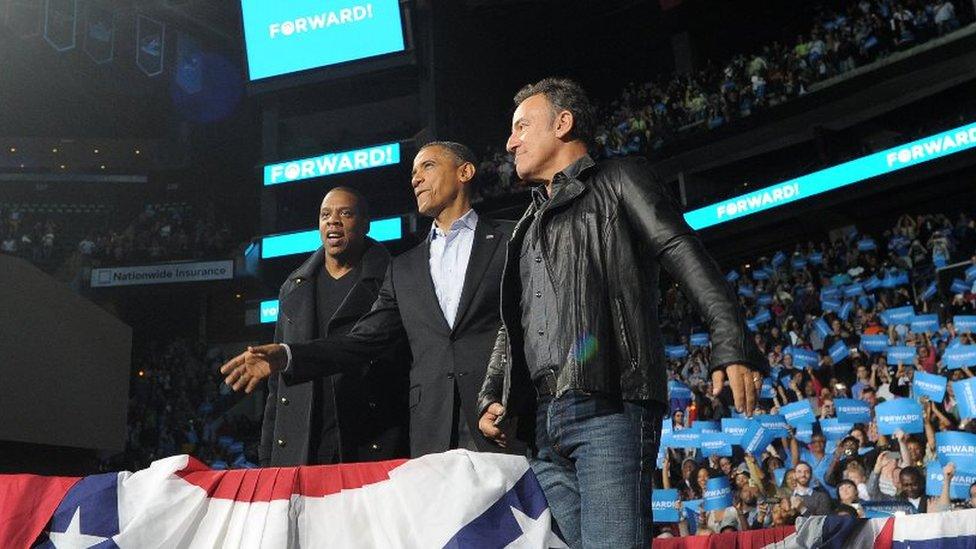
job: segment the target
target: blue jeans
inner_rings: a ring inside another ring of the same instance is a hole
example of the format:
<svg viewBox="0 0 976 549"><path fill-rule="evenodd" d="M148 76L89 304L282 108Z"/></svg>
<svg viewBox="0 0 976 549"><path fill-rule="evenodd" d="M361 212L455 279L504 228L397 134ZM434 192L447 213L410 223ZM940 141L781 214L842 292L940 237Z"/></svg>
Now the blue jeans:
<svg viewBox="0 0 976 549"><path fill-rule="evenodd" d="M537 455L529 461L548 499L552 514L566 542L572 547L650 548L651 506L651 479L655 469L662 413L650 401L624 401L609 395L571 391L558 398L544 397L539 399L536 417L536 439Z"/></svg>

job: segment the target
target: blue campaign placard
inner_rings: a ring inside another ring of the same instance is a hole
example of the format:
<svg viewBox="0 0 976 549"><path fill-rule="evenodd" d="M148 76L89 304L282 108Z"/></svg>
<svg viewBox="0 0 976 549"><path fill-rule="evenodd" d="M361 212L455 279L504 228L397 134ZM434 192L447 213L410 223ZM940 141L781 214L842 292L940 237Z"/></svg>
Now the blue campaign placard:
<svg viewBox="0 0 976 549"><path fill-rule="evenodd" d="M767 377L763 379L758 398L763 399L773 399L775 396L774 383L771 377Z"/></svg>
<svg viewBox="0 0 976 549"><path fill-rule="evenodd" d="M708 333L694 333L690 335L689 341L691 346L698 347L704 347L710 344L710 337Z"/></svg>
<svg viewBox="0 0 976 549"><path fill-rule="evenodd" d="M957 469L967 471L976 471L976 434L955 431L936 432L936 451L940 464L945 465L950 462L954 463Z"/></svg>
<svg viewBox="0 0 976 549"><path fill-rule="evenodd" d="M718 510L728 508L732 503L732 491L730 486L728 477L724 476L708 479L703 497L704 501L704 510L709 511Z"/></svg>
<svg viewBox="0 0 976 549"><path fill-rule="evenodd" d="M813 422L809 424L803 424L796 426L795 431L795 438L799 441L808 444L811 442L813 433L814 426Z"/></svg>
<svg viewBox="0 0 976 549"><path fill-rule="evenodd" d="M701 434L695 429L687 428L685 429L674 430L671 434L669 447L676 448L696 449L701 447Z"/></svg>
<svg viewBox="0 0 976 549"><path fill-rule="evenodd" d="M883 518L892 517L899 513L904 514L915 514L916 510L910 503L904 500L882 500L880 501L866 501L861 504L865 514L865 518Z"/></svg>
<svg viewBox="0 0 976 549"><path fill-rule="evenodd" d="M270 0L242 0L241 7L249 77L254 80L356 60L404 50L404 38L400 6L398 0L333 0L325 4L319 0L292 0L285 2Z"/></svg>
<svg viewBox="0 0 976 549"><path fill-rule="evenodd" d="M832 300L839 301L842 296L842 290L837 287L826 287L821 289L820 293L821 301L828 300Z"/></svg>
<svg viewBox="0 0 976 549"><path fill-rule="evenodd" d="M702 434L700 438L702 455L706 457L717 456L732 456L732 447L729 441L729 436L720 432L711 432Z"/></svg>
<svg viewBox="0 0 976 549"><path fill-rule="evenodd" d="M702 434L709 433L722 433L719 420L696 420L693 422L692 426Z"/></svg>
<svg viewBox="0 0 976 549"><path fill-rule="evenodd" d="M879 404L875 408L875 416L879 434L886 435L892 435L899 429L908 434L920 433L924 432L922 405L913 399L903 398L897 398L890 401Z"/></svg>
<svg viewBox="0 0 976 549"><path fill-rule="evenodd" d="M786 261L787 257L785 253L781 251L777 251L772 258L770 262L773 267L779 267Z"/></svg>
<svg viewBox="0 0 976 549"><path fill-rule="evenodd" d="M771 319L771 315L769 310L765 308L759 310L753 318L753 321L758 324L763 324L769 322Z"/></svg>
<svg viewBox="0 0 976 549"><path fill-rule="evenodd" d="M869 293L874 291L880 287L882 283L877 277L871 276L862 282L862 287L864 291Z"/></svg>
<svg viewBox="0 0 976 549"><path fill-rule="evenodd" d="M702 510L703 500L701 499L683 501L682 510L687 521L689 533L693 534L697 532L699 512Z"/></svg>
<svg viewBox="0 0 976 549"><path fill-rule="evenodd" d="M917 348L912 346L889 346L886 351L886 357L889 365L905 364L909 365L914 364L917 352Z"/></svg>
<svg viewBox="0 0 976 549"><path fill-rule="evenodd" d="M954 329L958 332L976 332L976 315L955 315L953 318Z"/></svg>
<svg viewBox="0 0 976 549"><path fill-rule="evenodd" d="M671 380L668 382L669 394L669 399L688 400L692 398L692 390L685 384L675 380Z"/></svg>
<svg viewBox="0 0 976 549"><path fill-rule="evenodd" d="M857 242L857 247L859 251L872 251L877 249L877 245L873 239L869 237L865 237Z"/></svg>
<svg viewBox="0 0 976 549"><path fill-rule="evenodd" d="M759 281L769 280L770 276L766 271L759 269L753 271L752 276L753 280Z"/></svg>
<svg viewBox="0 0 976 549"><path fill-rule="evenodd" d="M839 398L834 400L837 419L846 423L867 423L871 421L870 405L865 401L858 399Z"/></svg>
<svg viewBox="0 0 976 549"><path fill-rule="evenodd" d="M913 319L910 325L911 331L915 333L936 333L939 329L938 314L926 314L924 315L916 315Z"/></svg>
<svg viewBox="0 0 976 549"><path fill-rule="evenodd" d="M829 353L835 365L850 356L850 350L847 345L843 340L839 340L830 347Z"/></svg>
<svg viewBox="0 0 976 549"><path fill-rule="evenodd" d="M950 484L950 499L969 499L969 488L976 480L976 473L961 471L957 468ZM937 460L929 463L926 469L926 495L933 497L937 497L941 495L944 481L943 467Z"/></svg>
<svg viewBox="0 0 976 549"><path fill-rule="evenodd" d="M976 264L966 269L965 274L965 280L969 282L976 281Z"/></svg>
<svg viewBox="0 0 976 549"><path fill-rule="evenodd" d="M782 414L757 414L753 416L754 420L764 427L769 435L774 438L785 437L789 435L789 425Z"/></svg>
<svg viewBox="0 0 976 549"><path fill-rule="evenodd" d="M887 309L881 313L880 317L884 325L909 325L916 315L913 306L904 306L902 307Z"/></svg>
<svg viewBox="0 0 976 549"><path fill-rule="evenodd" d="M673 523L679 521L679 513L677 506L679 499L678 491L675 489L654 489L651 496L652 500L652 519L654 523Z"/></svg>
<svg viewBox="0 0 976 549"><path fill-rule="evenodd" d="M961 279L954 279L951 284L950 288L950 292L954 294L964 294L969 293L972 288L972 285Z"/></svg>
<svg viewBox="0 0 976 549"><path fill-rule="evenodd" d="M750 427L753 424L751 420L744 418L721 418L721 424L722 432L728 436L732 444L741 445L741 441L742 437Z"/></svg>
<svg viewBox="0 0 976 549"><path fill-rule="evenodd" d="M795 426L814 423L816 419L809 401L805 399L797 402L785 405L780 408L781 413L789 424Z"/></svg>
<svg viewBox="0 0 976 549"><path fill-rule="evenodd" d="M883 334L860 334L860 348L866 352L871 353L876 353L885 352L888 347L889 339L887 335Z"/></svg>
<svg viewBox="0 0 976 549"><path fill-rule="evenodd" d="M791 265L794 270L804 269L807 265L807 259L799 254L795 254L791 260Z"/></svg>
<svg viewBox="0 0 976 549"><path fill-rule="evenodd" d="M854 425L853 423L842 422L835 418L826 418L820 421L821 428L824 435L827 440L840 440L849 434Z"/></svg>
<svg viewBox="0 0 976 549"><path fill-rule="evenodd" d="M864 289L861 283L854 283L844 287L843 292L845 298L850 298L859 296L865 294Z"/></svg>
<svg viewBox="0 0 976 549"><path fill-rule="evenodd" d="M794 366L798 368L805 368L809 367L813 369L819 369L819 354L814 351L797 347L791 346L786 349L786 353L792 355Z"/></svg>
<svg viewBox="0 0 976 549"><path fill-rule="evenodd" d="M947 346L942 358L946 367L950 369L959 369L971 366L976 366L976 345L972 344L961 344L957 338L953 343Z"/></svg>
<svg viewBox="0 0 976 549"><path fill-rule="evenodd" d="M845 301L841 306L837 312L837 314L842 320L847 320L853 309L853 301Z"/></svg>
<svg viewBox="0 0 976 549"><path fill-rule="evenodd" d="M661 446L667 446L670 440L670 436L673 431L673 419L670 417L662 418L661 435Z"/></svg>
<svg viewBox="0 0 976 549"><path fill-rule="evenodd" d="M726 280L729 282L736 282L740 277L739 273L737 271L733 270L726 274Z"/></svg>
<svg viewBox="0 0 976 549"><path fill-rule="evenodd" d="M677 360L688 356L688 350L685 346L681 345L675 345L671 346L665 346L665 353L668 359Z"/></svg>
<svg viewBox="0 0 976 549"><path fill-rule="evenodd" d="M821 265L823 262L823 254L820 252L813 252L809 254L808 259L809 262L816 265Z"/></svg>
<svg viewBox="0 0 976 549"><path fill-rule="evenodd" d="M772 295L767 293L762 293L757 295L757 304L760 306L769 306L773 301Z"/></svg>
<svg viewBox="0 0 976 549"><path fill-rule="evenodd" d="M955 398L957 399L958 412L961 419L976 417L976 378L969 378L964 380L951 382Z"/></svg>
<svg viewBox="0 0 976 549"><path fill-rule="evenodd" d="M913 379L913 397L918 398L925 396L935 402L942 403L946 391L947 379L943 376L929 373L922 371L915 371Z"/></svg>
<svg viewBox="0 0 976 549"><path fill-rule="evenodd" d="M782 486L784 481L787 469L784 467L780 468L777 468L773 470L774 479L777 487Z"/></svg>
<svg viewBox="0 0 976 549"><path fill-rule="evenodd" d="M937 284L933 280L926 288L922 293L920 297L924 301L928 301L935 297L937 292Z"/></svg>
<svg viewBox="0 0 976 549"><path fill-rule="evenodd" d="M819 318L814 321L814 326L821 338L826 338L831 332L830 328L826 321L822 318Z"/></svg>
<svg viewBox="0 0 976 549"><path fill-rule="evenodd" d="M738 287L738 294L744 297L751 298L755 297L755 293L752 286L743 285Z"/></svg>
<svg viewBox="0 0 976 549"><path fill-rule="evenodd" d="M741 439L741 446L745 452L755 455L760 455L765 449L774 439L758 421L753 420Z"/></svg>
<svg viewBox="0 0 976 549"><path fill-rule="evenodd" d="M824 312L839 312L842 306L840 299L828 298L830 299L821 299L821 307Z"/></svg>

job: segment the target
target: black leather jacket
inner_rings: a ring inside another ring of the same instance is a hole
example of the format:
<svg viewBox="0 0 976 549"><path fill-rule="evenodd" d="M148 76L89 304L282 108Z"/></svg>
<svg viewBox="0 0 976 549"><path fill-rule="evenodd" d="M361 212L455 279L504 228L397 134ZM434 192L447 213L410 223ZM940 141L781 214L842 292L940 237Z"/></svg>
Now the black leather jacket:
<svg viewBox="0 0 976 549"><path fill-rule="evenodd" d="M617 159L596 163L586 155L562 172L568 180L552 199L541 220L542 250L555 287L561 319L578 339L557 376L557 396L571 389L622 395L624 399L667 401L666 362L658 319L659 273L662 266L677 281L711 331L713 369L740 362L765 372L769 368L749 334L732 290L694 232L688 227L674 201L644 159ZM534 396L525 362L520 311L519 253L536 208L533 203L516 226L508 247L501 289L501 315L503 321L478 401L482 412L491 402L501 402L510 410L509 399Z"/></svg>

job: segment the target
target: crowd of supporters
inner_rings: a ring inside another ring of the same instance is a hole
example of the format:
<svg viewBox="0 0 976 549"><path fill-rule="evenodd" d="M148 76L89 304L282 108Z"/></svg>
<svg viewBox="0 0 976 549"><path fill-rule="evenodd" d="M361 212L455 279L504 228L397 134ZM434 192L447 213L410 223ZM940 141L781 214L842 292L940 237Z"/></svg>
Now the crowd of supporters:
<svg viewBox="0 0 976 549"><path fill-rule="evenodd" d="M969 15L957 14L957 6L950 0L846 0L842 2L821 4L808 31L798 35L793 44L776 41L754 52L735 55L723 64L709 63L688 74L667 74L643 83L629 83L617 98L598 106L600 120L594 153L598 158L641 154L652 156L665 145L693 132L711 130L807 93L814 84L872 63L895 52L910 48L960 28L962 19L969 23ZM486 198L518 191L511 156L498 149L488 148L479 169L484 182L481 194Z"/></svg>
<svg viewBox="0 0 976 549"><path fill-rule="evenodd" d="M128 435L125 452L106 458L104 465L105 470L135 470L147 467L154 460L177 454L191 454L215 468L248 468L255 467L260 424L241 413L231 414L225 413L239 400L223 382L217 370L225 359L220 349L180 338L164 342L154 340L134 350L128 416Z"/></svg>
<svg viewBox="0 0 976 549"><path fill-rule="evenodd" d="M790 253L778 252L730 271L726 277L737 295L751 333L770 366L760 392L755 420L739 418L732 405L728 388L712 393L707 335L688 302L675 287L665 293L661 319L668 336L671 418L665 420L656 490L663 495L677 489L680 522L657 524L661 536L712 533L792 524L797 517L833 513L878 517L897 508L905 512L933 512L976 505L976 471L966 470L938 450L937 433L957 432L976 433L975 412L957 388L976 375L973 349L976 315L976 225L970 215L904 215L884 234L862 236L852 226L826 242L799 244ZM893 428L886 414L880 422L878 412L892 406L913 408L916 402L920 423ZM705 511L710 485L719 486L726 478L732 494L730 505ZM760 430L742 431L763 424L763 437L748 439ZM933 383L946 386L942 394L930 392ZM939 267L950 277L936 277Z"/></svg>

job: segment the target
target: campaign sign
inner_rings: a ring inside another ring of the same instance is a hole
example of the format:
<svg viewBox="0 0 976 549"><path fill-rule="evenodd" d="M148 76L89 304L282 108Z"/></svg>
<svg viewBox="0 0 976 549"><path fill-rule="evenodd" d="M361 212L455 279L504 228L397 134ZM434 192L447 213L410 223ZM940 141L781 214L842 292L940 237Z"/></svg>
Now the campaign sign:
<svg viewBox="0 0 976 549"><path fill-rule="evenodd" d="M808 257L809 262L816 265L819 265L823 263L823 254L820 252L812 252Z"/></svg>
<svg viewBox="0 0 976 549"><path fill-rule="evenodd" d="M757 304L760 306L768 306L772 303L773 299L771 294L766 293L762 293L757 296Z"/></svg>
<svg viewBox="0 0 976 549"><path fill-rule="evenodd" d="M868 423L871 419L869 404L862 400L858 399L839 398L834 400L837 419L842 422L849 423Z"/></svg>
<svg viewBox="0 0 976 549"><path fill-rule="evenodd" d="M723 433L710 432L706 433L702 433L700 441L701 445L702 455L706 457L717 456L732 456L732 448L729 441L729 436Z"/></svg>
<svg viewBox="0 0 976 549"><path fill-rule="evenodd" d="M828 298L830 299L821 299L821 307L824 312L837 312L841 309L842 305L841 301L838 299Z"/></svg>
<svg viewBox="0 0 976 549"><path fill-rule="evenodd" d="M709 433L722 433L719 421L715 420L697 420L697 419L693 422L692 426L696 429L702 434Z"/></svg>
<svg viewBox="0 0 976 549"><path fill-rule="evenodd" d="M887 361L889 365L904 364L913 364L917 353L917 348L912 346L890 346L887 348L886 355Z"/></svg>
<svg viewBox="0 0 976 549"><path fill-rule="evenodd" d="M943 355L943 361L947 368L952 369L958 369L971 366L976 366L976 345L972 344L964 345L955 340L956 343L947 347Z"/></svg>
<svg viewBox="0 0 976 549"><path fill-rule="evenodd" d="M741 445L741 441L742 437L750 427L753 424L751 420L743 418L721 418L721 424L722 432L728 436L732 444Z"/></svg>
<svg viewBox="0 0 976 549"><path fill-rule="evenodd" d="M958 412L961 419L976 417L976 378L969 378L964 380L952 382L953 393L958 403Z"/></svg>
<svg viewBox="0 0 976 549"><path fill-rule="evenodd" d="M976 332L976 315L955 315L953 318L954 329L958 332Z"/></svg>
<svg viewBox="0 0 976 549"><path fill-rule="evenodd" d="M938 314L927 314L925 315L916 315L911 322L910 327L911 331L915 333L936 333L939 329Z"/></svg>
<svg viewBox="0 0 976 549"><path fill-rule="evenodd" d="M829 350L829 353L835 365L850 356L850 350L847 345L843 340L839 340L833 344Z"/></svg>
<svg viewBox="0 0 976 549"><path fill-rule="evenodd" d="M673 346L665 346L665 352L668 358L675 360L683 358L687 356L688 352L687 348L682 345L677 345Z"/></svg>
<svg viewBox="0 0 976 549"><path fill-rule="evenodd" d="M947 379L943 376L934 374L930 374L923 371L915 371L913 379L913 394L916 399L924 395L934 402L942 403L946 391Z"/></svg>
<svg viewBox="0 0 976 549"><path fill-rule="evenodd" d="M703 503L703 499L697 499L693 500L688 500L683 502L682 509L688 525L689 533L693 534L697 532L699 514L702 508Z"/></svg>
<svg viewBox="0 0 976 549"><path fill-rule="evenodd" d="M753 279L757 281L769 280L770 276L767 272L761 269L755 269L752 274Z"/></svg>
<svg viewBox="0 0 976 549"><path fill-rule="evenodd" d="M805 268L807 264L807 259L801 255L797 254L798 255L794 255L791 261L791 265L793 269L797 270Z"/></svg>
<svg viewBox="0 0 976 549"><path fill-rule="evenodd" d="M791 346L787 348L786 352L792 356L794 365L799 368L804 368L809 367L815 369L819 368L819 356L817 352L810 350Z"/></svg>
<svg viewBox="0 0 976 549"><path fill-rule="evenodd" d="M936 432L936 451L940 462L943 466L950 462L954 463L957 469L968 471L976 471L976 434L956 431Z"/></svg>
<svg viewBox="0 0 976 549"><path fill-rule="evenodd" d="M950 499L969 499L969 489L970 485L976 482L976 473L973 473L961 471L957 469L950 483ZM928 464L926 472L926 495L933 497L940 497L943 487L944 481L943 466L937 461L933 461Z"/></svg>
<svg viewBox="0 0 976 549"><path fill-rule="evenodd" d="M837 287L823 287L820 292L821 301L832 300L839 301L842 295L842 290Z"/></svg>
<svg viewBox="0 0 976 549"><path fill-rule="evenodd" d="M774 439L758 421L751 421L749 427L743 435L741 441L741 446L745 452L755 455L760 455L765 449Z"/></svg>
<svg viewBox="0 0 976 549"><path fill-rule="evenodd" d="M954 294L965 294L970 292L972 286L961 279L954 279L951 284L950 288L950 292Z"/></svg>
<svg viewBox="0 0 976 549"><path fill-rule="evenodd" d="M758 324L768 323L771 319L771 315L768 309L764 308L759 310L753 318L754 322Z"/></svg>
<svg viewBox="0 0 976 549"><path fill-rule="evenodd" d="M831 332L830 328L826 321L822 318L817 318L814 323L814 326L821 338L826 338Z"/></svg>
<svg viewBox="0 0 976 549"><path fill-rule="evenodd" d="M808 444L811 442L814 428L812 423L808 424L802 424L797 426L795 430L795 438L799 441Z"/></svg>
<svg viewBox="0 0 976 549"><path fill-rule="evenodd" d="M865 518L885 518L894 516L898 513L907 514L915 514L916 511L912 504L903 500L885 500L881 501L866 501L861 503L862 509L864 510Z"/></svg>
<svg viewBox="0 0 976 549"><path fill-rule="evenodd" d="M904 306L902 307L894 308L885 310L880 314L880 318L883 324L888 325L909 325L916 315L913 306Z"/></svg>
<svg viewBox="0 0 976 549"><path fill-rule="evenodd" d="M976 281L976 264L966 269L965 274L965 281L970 282Z"/></svg>
<svg viewBox="0 0 976 549"><path fill-rule="evenodd" d="M673 419L670 417L662 418L661 435L662 445L665 439L670 436L673 431Z"/></svg>
<svg viewBox="0 0 976 549"><path fill-rule="evenodd" d="M737 271L733 270L726 274L726 280L729 282L733 282L737 281L740 277L739 273Z"/></svg>
<svg viewBox="0 0 976 549"><path fill-rule="evenodd" d="M673 523L679 521L679 513L677 507L679 499L678 491L675 489L654 489L652 492L652 519L654 523Z"/></svg>
<svg viewBox="0 0 976 549"><path fill-rule="evenodd" d="M820 421L821 428L824 435L827 440L840 440L847 436L854 427L853 423L842 422L835 418L825 418Z"/></svg>
<svg viewBox="0 0 976 549"><path fill-rule="evenodd" d="M844 297L849 298L856 297L865 293L861 283L854 283L843 288Z"/></svg>
<svg viewBox="0 0 976 549"><path fill-rule="evenodd" d="M872 251L877 249L877 245L873 239L869 237L865 237L857 242L857 247L859 251Z"/></svg>
<svg viewBox="0 0 976 549"><path fill-rule="evenodd" d="M687 385L678 381L672 380L668 382L669 390L669 399L688 400L692 398L692 391Z"/></svg>
<svg viewBox="0 0 976 549"><path fill-rule="evenodd" d="M885 352L887 350L889 339L887 335L883 334L860 334L860 348L866 352L873 353Z"/></svg>
<svg viewBox="0 0 976 549"><path fill-rule="evenodd" d="M746 321L746 325L749 330L749 331L754 332L754 333L759 331L759 324L757 323L752 319L747 319Z"/></svg>
<svg viewBox="0 0 976 549"><path fill-rule="evenodd" d="M865 292L872 292L881 286L881 280L874 276L871 276L862 282L862 287Z"/></svg>
<svg viewBox="0 0 976 549"><path fill-rule="evenodd" d="M730 486L728 477L724 476L708 479L703 496L704 502L704 510L711 511L728 508L732 503L732 490Z"/></svg>
<svg viewBox="0 0 976 549"><path fill-rule="evenodd" d="M937 290L937 285L934 281L929 284L927 288L923 291L920 297L923 301L927 301L931 299L936 296Z"/></svg>
<svg viewBox="0 0 976 549"><path fill-rule="evenodd" d="M797 402L785 405L779 409L785 419L790 425L797 426L804 424L813 424L816 420L814 413L808 400L804 399Z"/></svg>
<svg viewBox="0 0 976 549"><path fill-rule="evenodd" d="M922 405L913 399L903 398L897 398L891 401L878 404L875 408L875 416L879 434L886 435L892 435L899 429L908 434L924 432Z"/></svg>
<svg viewBox="0 0 976 549"><path fill-rule="evenodd" d="M744 297L753 298L755 295L754 289L750 286L743 285L738 288L738 294Z"/></svg>
<svg viewBox="0 0 976 549"><path fill-rule="evenodd" d="M772 399L775 397L775 393L772 378L767 377L763 379L761 387L759 393L758 398L763 399Z"/></svg>
<svg viewBox="0 0 976 549"><path fill-rule="evenodd" d="M694 333L690 335L690 345L694 347L703 347L709 345L710 341L710 337L708 333Z"/></svg>
<svg viewBox="0 0 976 549"><path fill-rule="evenodd" d="M772 266L777 268L781 265L786 261L787 257L783 251L777 251L772 258L770 262Z"/></svg>
<svg viewBox="0 0 976 549"><path fill-rule="evenodd" d="M775 438L789 436L789 425L782 414L756 414L753 419L764 427L769 435Z"/></svg>
<svg viewBox="0 0 976 549"><path fill-rule="evenodd" d="M843 320L847 320L851 313L853 309L853 301L845 301L837 312L838 316Z"/></svg>
<svg viewBox="0 0 976 549"><path fill-rule="evenodd" d="M671 433L669 447L676 448L700 448L701 444L701 434L695 429L690 428L675 430Z"/></svg>

